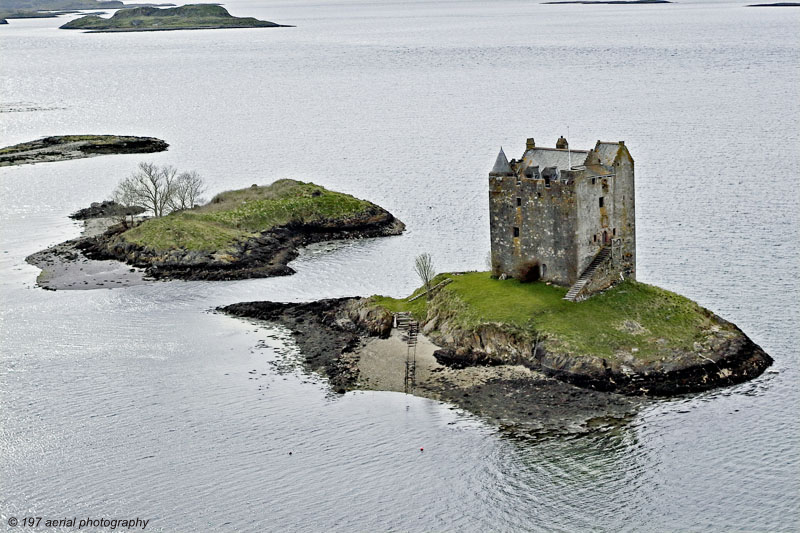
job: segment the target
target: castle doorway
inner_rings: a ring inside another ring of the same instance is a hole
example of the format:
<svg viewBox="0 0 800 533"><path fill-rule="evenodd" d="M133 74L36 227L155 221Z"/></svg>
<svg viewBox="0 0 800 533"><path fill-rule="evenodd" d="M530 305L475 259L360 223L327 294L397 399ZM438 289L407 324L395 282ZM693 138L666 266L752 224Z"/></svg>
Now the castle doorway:
<svg viewBox="0 0 800 533"><path fill-rule="evenodd" d="M608 233L607 231L603 231L603 245L605 245L609 244L609 240Z"/></svg>
<svg viewBox="0 0 800 533"><path fill-rule="evenodd" d="M541 263L543 264L540 265L540 278L544 278L546 274L546 264Z"/></svg>

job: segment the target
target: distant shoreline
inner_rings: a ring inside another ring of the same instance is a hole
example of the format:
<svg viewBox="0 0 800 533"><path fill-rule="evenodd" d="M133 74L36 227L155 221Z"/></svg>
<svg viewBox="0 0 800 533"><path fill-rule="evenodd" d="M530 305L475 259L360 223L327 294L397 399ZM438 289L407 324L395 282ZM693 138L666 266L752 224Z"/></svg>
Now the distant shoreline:
<svg viewBox="0 0 800 533"><path fill-rule="evenodd" d="M142 7L171 7L175 5L170 3L158 4L139 3L133 4L125 4L118 0L38 0L36 7L32 8L30 2L14 0L5 0L0 8L0 24L8 24L8 19L53 18L63 15L79 13L86 10L119 9ZM98 15L105 14L105 11L98 11L91 13L83 13L83 15Z"/></svg>
<svg viewBox="0 0 800 533"><path fill-rule="evenodd" d="M669 0L562 0L558 1L554 1L542 2L542 4L548 4L552 5L561 4L582 4L586 5L599 4L609 4L613 5L624 4L624 5L631 4L667 4L674 3Z"/></svg>
<svg viewBox="0 0 800 533"><path fill-rule="evenodd" d="M140 32L178 31L183 30L203 30L226 29L247 29L264 28L267 26L199 26L195 27L153 28L136 29L134 28L124 28L97 30L91 30L83 33L117 33ZM296 26L288 25L277 25L275 26L269 26L269 28L282 27L290 28Z"/></svg>

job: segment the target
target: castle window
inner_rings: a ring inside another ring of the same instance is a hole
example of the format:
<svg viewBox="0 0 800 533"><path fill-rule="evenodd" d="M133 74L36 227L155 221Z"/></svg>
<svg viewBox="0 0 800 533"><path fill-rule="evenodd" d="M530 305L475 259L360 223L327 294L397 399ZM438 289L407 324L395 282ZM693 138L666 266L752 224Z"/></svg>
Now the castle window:
<svg viewBox="0 0 800 533"><path fill-rule="evenodd" d="M521 199L522 198L518 197L516 199L516 204L517 206L521 206Z"/></svg>
<svg viewBox="0 0 800 533"><path fill-rule="evenodd" d="M515 237L519 237L520 231L519 232L519 227L513 227L513 236Z"/></svg>
<svg viewBox="0 0 800 533"><path fill-rule="evenodd" d="M616 236L616 228L613 228L612 231L612 235L615 236Z"/></svg>
<svg viewBox="0 0 800 533"><path fill-rule="evenodd" d="M551 184L551 181L549 177L545 177L544 179L546 188L550 188Z"/></svg>
<svg viewBox="0 0 800 533"><path fill-rule="evenodd" d="M595 233L593 236L593 242L597 242L597 236Z"/></svg>
<svg viewBox="0 0 800 533"><path fill-rule="evenodd" d="M591 178L591 184L594 185L595 185L596 181L596 178Z"/></svg>
<svg viewBox="0 0 800 533"><path fill-rule="evenodd" d="M537 192L537 197L539 198L543 197L542 196L541 192Z"/></svg>
<svg viewBox="0 0 800 533"><path fill-rule="evenodd" d="M604 207L604 197L599 197L599 207Z"/></svg>

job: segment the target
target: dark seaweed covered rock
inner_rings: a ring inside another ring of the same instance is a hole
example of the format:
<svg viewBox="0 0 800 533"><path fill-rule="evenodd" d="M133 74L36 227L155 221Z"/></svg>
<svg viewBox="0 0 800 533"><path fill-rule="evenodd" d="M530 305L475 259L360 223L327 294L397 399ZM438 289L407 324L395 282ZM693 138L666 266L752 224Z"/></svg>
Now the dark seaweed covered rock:
<svg viewBox="0 0 800 533"><path fill-rule="evenodd" d="M144 207L134 206L125 206L112 201L105 201L101 202L93 202L90 207L81 209L70 215L70 218L77 220L83 220L95 218L115 217L128 216L133 216L141 214L145 212Z"/></svg>

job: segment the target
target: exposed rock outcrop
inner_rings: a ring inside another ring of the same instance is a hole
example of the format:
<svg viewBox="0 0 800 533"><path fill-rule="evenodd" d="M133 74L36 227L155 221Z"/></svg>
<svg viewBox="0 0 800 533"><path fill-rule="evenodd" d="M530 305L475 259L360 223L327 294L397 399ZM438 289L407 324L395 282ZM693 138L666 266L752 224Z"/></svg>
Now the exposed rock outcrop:
<svg viewBox="0 0 800 533"><path fill-rule="evenodd" d="M430 308L427 319L421 326L435 342L447 349L436 357L449 366L519 364L581 387L624 394L665 396L701 391L743 382L758 376L772 364L772 358L734 325L713 314L712 318L719 325L710 330L703 341L695 343L692 350L665 349L662 357L641 359L632 354L617 354L612 359L589 354L575 354L560 350L558 342L505 324L483 324L468 330L458 327L452 317L440 316L434 303Z"/></svg>
<svg viewBox="0 0 800 533"><path fill-rule="evenodd" d="M167 150L169 145L163 140L150 137L120 136L110 135L72 135L70 136L52 136L0 149L0 166L7 166L59 161L111 154L125 154L158 152Z"/></svg>
<svg viewBox="0 0 800 533"><path fill-rule="evenodd" d="M94 202L87 208L83 208L70 215L70 218L77 220L84 220L96 218L103 218L140 215L146 211L143 207L133 206L125 206L112 201L104 201L102 202Z"/></svg>

